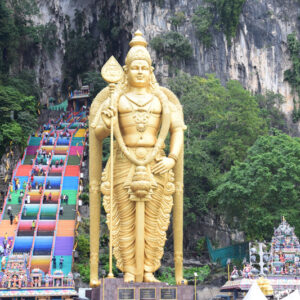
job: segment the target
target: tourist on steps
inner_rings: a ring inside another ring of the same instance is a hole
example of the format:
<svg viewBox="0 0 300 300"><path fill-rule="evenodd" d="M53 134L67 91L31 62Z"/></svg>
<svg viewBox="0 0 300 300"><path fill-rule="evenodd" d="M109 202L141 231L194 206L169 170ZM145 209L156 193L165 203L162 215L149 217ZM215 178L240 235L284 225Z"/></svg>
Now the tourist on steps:
<svg viewBox="0 0 300 300"><path fill-rule="evenodd" d="M7 214L10 215L11 215L12 208L11 205L8 205L7 210Z"/></svg>
<svg viewBox="0 0 300 300"><path fill-rule="evenodd" d="M63 256L60 257L59 268L62 269L63 268L63 264L64 260Z"/></svg>
<svg viewBox="0 0 300 300"><path fill-rule="evenodd" d="M14 217L11 213L9 217L10 219L10 225L14 225L13 224Z"/></svg>
<svg viewBox="0 0 300 300"><path fill-rule="evenodd" d="M53 268L56 269L56 258L54 255L52 258Z"/></svg>
<svg viewBox="0 0 300 300"><path fill-rule="evenodd" d="M31 229L34 230L35 230L36 225L36 221L34 220L33 219Z"/></svg>

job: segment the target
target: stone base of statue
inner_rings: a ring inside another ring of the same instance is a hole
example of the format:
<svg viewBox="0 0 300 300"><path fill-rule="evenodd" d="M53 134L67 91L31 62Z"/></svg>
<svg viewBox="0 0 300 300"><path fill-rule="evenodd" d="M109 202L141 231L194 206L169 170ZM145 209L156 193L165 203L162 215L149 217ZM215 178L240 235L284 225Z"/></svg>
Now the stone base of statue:
<svg viewBox="0 0 300 300"><path fill-rule="evenodd" d="M126 300L158 300L165 299L172 300L191 300L195 299L194 292L194 287L185 285L179 286L170 286L165 283L143 283L145 282L137 283L124 283L124 279L115 278L111 279L107 279L101 280L101 286L92 289L87 291L86 296L87 297L92 300Z"/></svg>

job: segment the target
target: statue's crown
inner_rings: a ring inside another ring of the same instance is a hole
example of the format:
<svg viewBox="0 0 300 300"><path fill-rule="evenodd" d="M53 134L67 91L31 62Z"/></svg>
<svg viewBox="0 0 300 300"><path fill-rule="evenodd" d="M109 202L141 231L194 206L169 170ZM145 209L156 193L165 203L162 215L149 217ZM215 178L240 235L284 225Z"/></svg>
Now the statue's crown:
<svg viewBox="0 0 300 300"><path fill-rule="evenodd" d="M133 47L139 45L145 47L146 47L148 43L146 41L143 36L142 32L139 30L137 30L134 34L134 35L133 39L129 42L130 47Z"/></svg>
<svg viewBox="0 0 300 300"><path fill-rule="evenodd" d="M152 61L150 55L146 48L147 44L148 44L144 38L142 32L138 30L134 33L134 36L130 42L129 43L130 47L131 47L127 55L125 60L125 64L128 66L130 65L132 61L137 60L146 60L149 64L151 67Z"/></svg>

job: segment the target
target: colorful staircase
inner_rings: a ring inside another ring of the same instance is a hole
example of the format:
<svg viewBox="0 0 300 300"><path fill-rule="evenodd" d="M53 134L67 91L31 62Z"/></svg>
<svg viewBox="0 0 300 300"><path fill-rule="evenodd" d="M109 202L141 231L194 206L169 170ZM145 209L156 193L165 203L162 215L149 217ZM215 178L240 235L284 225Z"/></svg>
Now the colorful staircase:
<svg viewBox="0 0 300 300"><path fill-rule="evenodd" d="M28 145L22 158L15 168L10 186L5 199L3 209L0 216L0 246L7 235L12 245L10 251L6 251L4 255L28 253L28 267L30 271L37 268L46 273L52 274L59 269L63 271L64 275L68 275L72 268L73 254L77 209L77 201L80 189L80 167L82 162L87 130L85 112L79 112L68 116L65 120L60 119L51 123L46 124L36 134L28 139ZM18 222L11 225L10 217L8 210L12 212L13 217L18 216ZM62 201L64 195L68 195L68 201ZM16 189L18 180L21 189ZM26 200L28 194L31 201ZM53 264L56 259L56 266Z"/></svg>

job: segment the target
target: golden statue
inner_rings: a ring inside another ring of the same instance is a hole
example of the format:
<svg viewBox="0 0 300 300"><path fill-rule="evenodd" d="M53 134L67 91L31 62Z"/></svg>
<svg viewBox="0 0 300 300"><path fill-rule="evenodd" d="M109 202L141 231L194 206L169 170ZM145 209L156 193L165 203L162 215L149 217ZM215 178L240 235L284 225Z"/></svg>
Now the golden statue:
<svg viewBox="0 0 300 300"><path fill-rule="evenodd" d="M91 107L89 123L90 155L89 161L90 169L90 286L98 286L100 282L98 276L99 243L100 229L100 190L103 195L103 203L107 216L107 222L110 232L110 247L116 259L117 266L124 274L124 282L158 282L153 273L160 267L171 211L173 206L174 255L175 267L175 276L177 284L181 284L185 282L182 274L183 208L183 132L185 128L183 117L182 108L176 96L169 90L158 85L154 76L151 58L146 48L147 43L139 30L129 44L131 48L127 55L123 69L112 56L101 70L103 78L111 84L101 91L94 100ZM102 174L102 140L111 134L111 155ZM164 151L165 140L170 132L170 149L167 157ZM111 270L108 277L113 277Z"/></svg>

